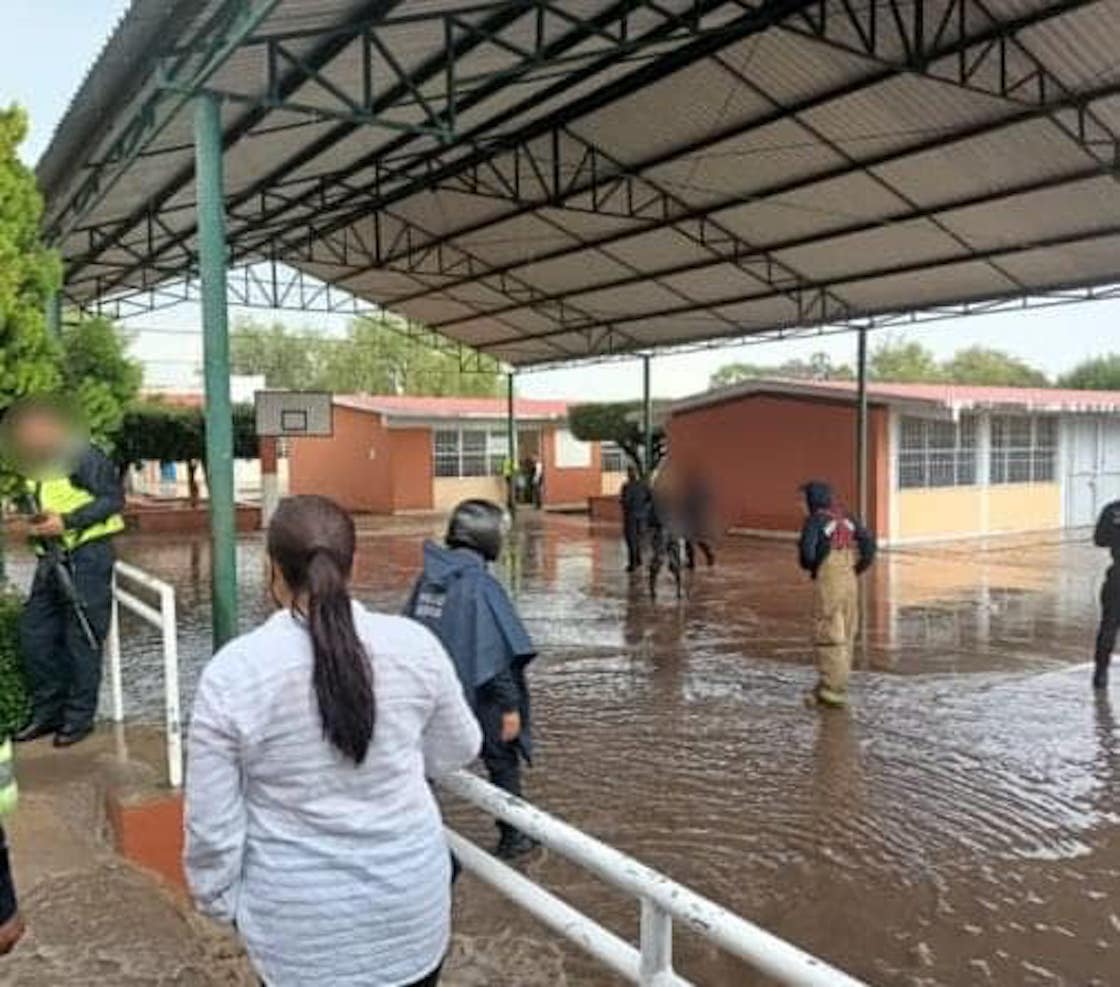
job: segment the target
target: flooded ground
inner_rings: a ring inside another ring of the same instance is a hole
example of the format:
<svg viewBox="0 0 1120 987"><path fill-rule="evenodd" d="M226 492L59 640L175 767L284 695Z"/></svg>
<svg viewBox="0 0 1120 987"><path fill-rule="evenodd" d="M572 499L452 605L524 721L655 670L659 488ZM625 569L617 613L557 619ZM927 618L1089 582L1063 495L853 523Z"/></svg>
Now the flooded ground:
<svg viewBox="0 0 1120 987"><path fill-rule="evenodd" d="M668 589L655 605L626 573L618 536L578 517L527 518L502 568L542 652L533 673L539 753L527 787L533 801L873 984L927 985L1120 984L1120 740L1113 706L1089 693L1087 663L1096 617L1095 595L1106 561L1079 534L887 552L867 585L867 633L850 712L818 714L801 705L813 677L806 641L809 592L788 543L732 539L723 544L716 569L697 571L686 603L677 605ZM593 964L470 882L461 890L457 919L460 946L486 966L478 987L597 987L614 983ZM186 696L208 654L208 556L204 542L123 539L121 556L175 583L179 593ZM421 538L437 523L422 519L370 523L361 540L357 593L377 607L398 609L418 564ZM537 853L525 870L627 935L636 930L637 908L549 854ZM127 707L158 719L161 700L159 652L153 632L127 624ZM676 943L680 969L699 983L733 987L761 982L696 938L681 933ZM261 539L249 536L238 547L245 626L267 611ZM480 842L492 840L488 823L451 806L452 823Z"/></svg>

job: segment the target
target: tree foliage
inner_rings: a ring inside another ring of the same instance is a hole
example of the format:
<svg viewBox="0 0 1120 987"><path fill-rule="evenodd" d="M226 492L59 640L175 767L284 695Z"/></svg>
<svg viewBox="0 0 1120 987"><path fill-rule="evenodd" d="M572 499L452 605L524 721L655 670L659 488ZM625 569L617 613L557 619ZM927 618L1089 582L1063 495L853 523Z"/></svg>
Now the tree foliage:
<svg viewBox="0 0 1120 987"><path fill-rule="evenodd" d="M6 737L25 724L29 708L22 667L18 628L23 602L16 592L0 584L0 738Z"/></svg>
<svg viewBox="0 0 1120 987"><path fill-rule="evenodd" d="M1120 354L1111 353L1085 360L1059 379L1059 386L1081 390L1120 390Z"/></svg>
<svg viewBox="0 0 1120 987"><path fill-rule="evenodd" d="M143 376L141 364L127 356L128 339L111 320L99 317L81 319L64 327L62 332L60 369L65 393L76 401L94 438L109 446L120 429L127 408L134 402L139 391Z"/></svg>
<svg viewBox="0 0 1120 987"><path fill-rule="evenodd" d="M199 495L196 477L199 466L205 469L206 453L205 418L202 409L180 407L157 401L135 404L125 412L115 447L115 458L121 472L146 461L179 462L187 464L189 494L192 504L197 504ZM255 413L252 405L240 404L233 407L233 441L235 458L250 459L259 456L259 441L255 431Z"/></svg>
<svg viewBox="0 0 1120 987"><path fill-rule="evenodd" d="M325 390L337 393L363 392L389 394L460 395L492 396L498 394L499 380L497 368L488 373L465 373L455 355L405 336L394 316L363 317L352 320L344 338L294 332L279 322L267 325L241 320L231 331L231 361L234 374L264 374L267 386L277 388Z"/></svg>
<svg viewBox="0 0 1120 987"><path fill-rule="evenodd" d="M582 441L614 442L623 450L633 467L639 472L644 472L644 440L642 402L591 403L573 406L569 410L569 428L574 436ZM655 424L653 438L653 461L650 465L649 473L655 468L664 454L666 438L663 427ZM656 408L654 417L655 423L659 416Z"/></svg>
<svg viewBox="0 0 1120 987"><path fill-rule="evenodd" d="M946 379L943 367L939 364L931 351L918 342L895 339L889 337L874 347L868 359L868 375L871 380L897 382L938 382Z"/></svg>
<svg viewBox="0 0 1120 987"><path fill-rule="evenodd" d="M43 245L40 235L42 203L32 172L19 160L18 148L27 133L27 120L22 110L13 107L0 111L0 353L0 412L19 396L56 390L61 383L55 344L48 334L45 313L47 299L60 283L60 265L56 256Z"/></svg>
<svg viewBox="0 0 1120 987"><path fill-rule="evenodd" d="M1017 357L1000 350L978 346L973 346L956 352L943 366L944 378L953 383L972 385L1025 387L1046 387L1049 383L1047 376L1041 371Z"/></svg>
<svg viewBox="0 0 1120 987"><path fill-rule="evenodd" d="M854 372L848 364L834 364L828 353L818 352L811 355L808 360L792 359L776 365L749 364L740 362L727 364L717 369L710 379L710 386L714 388L731 385L753 379L779 378L803 380L854 380Z"/></svg>

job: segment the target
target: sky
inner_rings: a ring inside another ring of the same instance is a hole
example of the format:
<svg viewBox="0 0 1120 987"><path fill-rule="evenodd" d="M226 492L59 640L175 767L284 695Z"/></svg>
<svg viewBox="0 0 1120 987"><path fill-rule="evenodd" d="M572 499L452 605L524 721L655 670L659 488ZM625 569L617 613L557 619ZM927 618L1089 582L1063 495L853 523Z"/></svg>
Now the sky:
<svg viewBox="0 0 1120 987"><path fill-rule="evenodd" d="M0 104L19 103L29 111L32 131L21 152L32 165L45 149L74 92L129 2L124 0L5 0L5 30L0 36ZM1083 359L1120 348L1116 328L1120 323L1120 300L930 323L893 336L919 340L941 359L966 346L981 345L1005 350L1056 376ZM737 346L655 358L653 368L653 389L659 397L678 397L704 390L712 373L726 362L774 364L824 351L837 362L854 362L856 336L847 334L805 340ZM149 386L199 387L200 340L197 335L198 313L194 306L182 306L176 310L130 319L125 324L133 335L133 352L143 361ZM637 397L641 391L641 363L630 361L519 374L519 392L528 396L612 400ZM294 328L341 333L342 324L289 312L276 315ZM269 313L254 313L257 318L269 318ZM876 332L872 345L883 336Z"/></svg>

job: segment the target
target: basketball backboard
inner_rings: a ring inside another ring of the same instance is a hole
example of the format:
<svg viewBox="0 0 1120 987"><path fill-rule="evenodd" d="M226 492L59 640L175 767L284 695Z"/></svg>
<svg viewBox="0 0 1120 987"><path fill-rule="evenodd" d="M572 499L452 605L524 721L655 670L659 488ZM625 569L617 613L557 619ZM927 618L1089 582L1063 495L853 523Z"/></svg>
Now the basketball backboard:
<svg viewBox="0 0 1120 987"><path fill-rule="evenodd" d="M330 436L333 432L332 395L328 392L308 391L261 390L254 393L256 431L259 436Z"/></svg>

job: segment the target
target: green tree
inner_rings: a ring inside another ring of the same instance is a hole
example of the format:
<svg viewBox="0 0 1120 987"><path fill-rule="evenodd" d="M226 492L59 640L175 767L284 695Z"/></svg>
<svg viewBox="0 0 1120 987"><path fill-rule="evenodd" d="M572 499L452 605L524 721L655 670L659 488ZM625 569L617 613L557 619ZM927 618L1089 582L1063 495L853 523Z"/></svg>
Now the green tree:
<svg viewBox="0 0 1120 987"><path fill-rule="evenodd" d="M234 373L264 375L268 387L329 390L336 393L359 392L390 394L461 395L496 396L500 384L496 364L492 371L483 373L465 372L453 352L427 344L402 332L396 316L387 315L380 317L362 317L352 320L344 338L293 332L279 322L266 327L249 321L237 324L231 333L231 360Z"/></svg>
<svg viewBox="0 0 1120 987"><path fill-rule="evenodd" d="M1080 363L1058 380L1059 386L1081 390L1120 390L1120 354L1111 353L1097 357L1088 359Z"/></svg>
<svg viewBox="0 0 1120 987"><path fill-rule="evenodd" d="M888 337L874 348L868 360L868 374L871 380L897 382L937 382L945 379L944 372L931 351L918 342Z"/></svg>
<svg viewBox="0 0 1120 987"><path fill-rule="evenodd" d="M845 364L835 364L826 352L815 352L807 360L792 359L776 365L766 365L743 363L731 363L718 368L710 378L709 385L713 388L730 385L752 379L781 378L803 380L850 380L855 377L851 367Z"/></svg>
<svg viewBox="0 0 1120 987"><path fill-rule="evenodd" d="M61 339L61 356L60 367L64 392L77 402L94 438L109 445L120 428L126 410L134 401L139 391L143 376L141 364L127 356L128 341L120 329L107 318L95 317L80 320L63 328Z"/></svg>
<svg viewBox="0 0 1120 987"><path fill-rule="evenodd" d="M294 333L279 321L266 326L250 319L243 319L236 322L230 333L230 355L232 372L236 374L263 375L268 387L283 389L321 389L325 386L322 378L327 346L325 337Z"/></svg>
<svg viewBox="0 0 1120 987"><path fill-rule="evenodd" d="M178 407L158 401L135 404L127 410L116 438L114 456L122 476L131 467L149 461L186 463L188 475L188 495L192 506L199 503L198 469L205 471L205 419L201 409ZM238 404L233 406L233 449L235 458L253 459L259 455L259 441L255 429L255 413L252 405Z"/></svg>
<svg viewBox="0 0 1120 987"><path fill-rule="evenodd" d="M47 333L45 313L47 299L60 283L60 267L57 257L43 245L40 235L42 202L31 171L19 160L18 149L27 132L27 120L22 110L12 107L0 112L0 354L0 412L17 398L26 394L56 390L61 382L55 345Z"/></svg>
<svg viewBox="0 0 1120 987"><path fill-rule="evenodd" d="M662 426L655 423L653 438L653 460L648 471L644 469L644 432L642 426L643 411L641 402L585 403L568 408L569 427L575 438L584 441L615 442L623 450L633 467L640 473L648 473L655 469L665 451L665 434ZM654 409L654 423L662 419L666 410L664 406L656 405Z"/></svg>
<svg viewBox="0 0 1120 987"><path fill-rule="evenodd" d="M1048 387L1049 381L1044 373L1019 358L1000 350L978 346L973 346L956 352L943 366L943 375L949 381L960 384L1020 387Z"/></svg>

